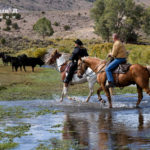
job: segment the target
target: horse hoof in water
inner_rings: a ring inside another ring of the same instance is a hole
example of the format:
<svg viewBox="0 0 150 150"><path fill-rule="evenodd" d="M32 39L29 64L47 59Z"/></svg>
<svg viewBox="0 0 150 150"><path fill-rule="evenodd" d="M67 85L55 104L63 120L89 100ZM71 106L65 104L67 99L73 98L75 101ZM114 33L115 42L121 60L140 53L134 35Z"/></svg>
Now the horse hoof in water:
<svg viewBox="0 0 150 150"><path fill-rule="evenodd" d="M106 101L102 99L101 102L102 104L106 104Z"/></svg>
<svg viewBox="0 0 150 150"><path fill-rule="evenodd" d="M84 102L88 103L90 101L88 99Z"/></svg>
<svg viewBox="0 0 150 150"><path fill-rule="evenodd" d="M138 105L136 105L136 108L138 109L142 108Z"/></svg>
<svg viewBox="0 0 150 150"><path fill-rule="evenodd" d="M68 99L72 101L76 101L76 99L71 97L68 97Z"/></svg>
<svg viewBox="0 0 150 150"><path fill-rule="evenodd" d="M59 102L63 102L63 98L62 100L61 98Z"/></svg>
<svg viewBox="0 0 150 150"><path fill-rule="evenodd" d="M99 99L99 100L102 104L106 104L106 101L102 99Z"/></svg>

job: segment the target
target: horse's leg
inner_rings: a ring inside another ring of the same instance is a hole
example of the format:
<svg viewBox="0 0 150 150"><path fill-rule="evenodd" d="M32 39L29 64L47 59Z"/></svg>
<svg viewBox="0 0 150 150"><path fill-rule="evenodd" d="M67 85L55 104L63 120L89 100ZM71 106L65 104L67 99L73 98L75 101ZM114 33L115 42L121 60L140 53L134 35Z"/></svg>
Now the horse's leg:
<svg viewBox="0 0 150 150"><path fill-rule="evenodd" d="M94 86L95 82L90 81L92 82L88 81L89 85L89 89L90 91L88 96L86 100L86 102L88 102L92 95L94 91Z"/></svg>
<svg viewBox="0 0 150 150"><path fill-rule="evenodd" d="M110 91L111 96L114 95L114 88L109 88L109 93Z"/></svg>
<svg viewBox="0 0 150 150"><path fill-rule="evenodd" d="M111 96L109 90L109 88L107 88L106 89L105 84L100 85L102 86L102 88L104 91L108 99L109 104L109 108L112 108Z"/></svg>
<svg viewBox="0 0 150 150"><path fill-rule="evenodd" d="M138 71L137 76L135 79L135 83L145 91L146 93L150 95L149 81L149 75L147 71L143 70L140 71L143 73L139 73Z"/></svg>
<svg viewBox="0 0 150 150"><path fill-rule="evenodd" d="M139 86L140 87L148 94L150 95L149 81L147 78L147 80L145 79L141 79L139 83L137 82ZM145 78L146 78L146 77L145 76Z"/></svg>
<svg viewBox="0 0 150 150"><path fill-rule="evenodd" d="M98 99L100 102L105 103L107 102L101 98L100 92L103 90L101 86L97 91Z"/></svg>
<svg viewBox="0 0 150 150"><path fill-rule="evenodd" d="M136 107L138 107L143 97L143 92L142 88L137 85L138 96L138 100L136 104Z"/></svg>
<svg viewBox="0 0 150 150"><path fill-rule="evenodd" d="M60 102L62 102L65 95L66 97L68 90L68 84L64 83L64 84L61 97Z"/></svg>

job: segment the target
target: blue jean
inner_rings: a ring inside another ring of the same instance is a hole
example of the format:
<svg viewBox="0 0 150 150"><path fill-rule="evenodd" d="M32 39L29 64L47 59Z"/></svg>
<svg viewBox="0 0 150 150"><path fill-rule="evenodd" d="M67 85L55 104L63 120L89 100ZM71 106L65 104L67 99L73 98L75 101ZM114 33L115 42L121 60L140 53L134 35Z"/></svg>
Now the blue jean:
<svg viewBox="0 0 150 150"><path fill-rule="evenodd" d="M120 66L118 65L126 61L126 59L124 58L117 58L113 60L105 69L107 78L109 82L114 82L114 79L112 73L113 69L114 69L118 66Z"/></svg>

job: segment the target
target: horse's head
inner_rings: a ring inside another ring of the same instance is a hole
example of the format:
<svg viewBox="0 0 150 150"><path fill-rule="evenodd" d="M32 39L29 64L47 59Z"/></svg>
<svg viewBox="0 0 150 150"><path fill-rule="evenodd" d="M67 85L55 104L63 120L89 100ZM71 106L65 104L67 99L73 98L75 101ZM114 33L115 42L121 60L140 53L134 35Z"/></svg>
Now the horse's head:
<svg viewBox="0 0 150 150"><path fill-rule="evenodd" d="M78 77L81 78L83 77L83 75L87 69L88 66L86 64L82 58L81 57L78 61L78 65L77 72Z"/></svg>
<svg viewBox="0 0 150 150"><path fill-rule="evenodd" d="M45 62L46 64L50 65L55 63L56 61L62 54L61 54L56 50L54 51L50 54L46 55Z"/></svg>

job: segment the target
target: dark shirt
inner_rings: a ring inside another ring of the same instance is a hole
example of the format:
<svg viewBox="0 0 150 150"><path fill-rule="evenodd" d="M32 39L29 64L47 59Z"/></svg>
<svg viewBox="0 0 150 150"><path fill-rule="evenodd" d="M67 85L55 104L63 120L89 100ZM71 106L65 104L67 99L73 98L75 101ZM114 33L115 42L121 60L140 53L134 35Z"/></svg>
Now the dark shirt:
<svg viewBox="0 0 150 150"><path fill-rule="evenodd" d="M89 56L87 52L86 48L83 48L75 47L73 53L72 51L72 55L69 60L72 60L72 62L76 61L77 62L79 58L80 57Z"/></svg>

